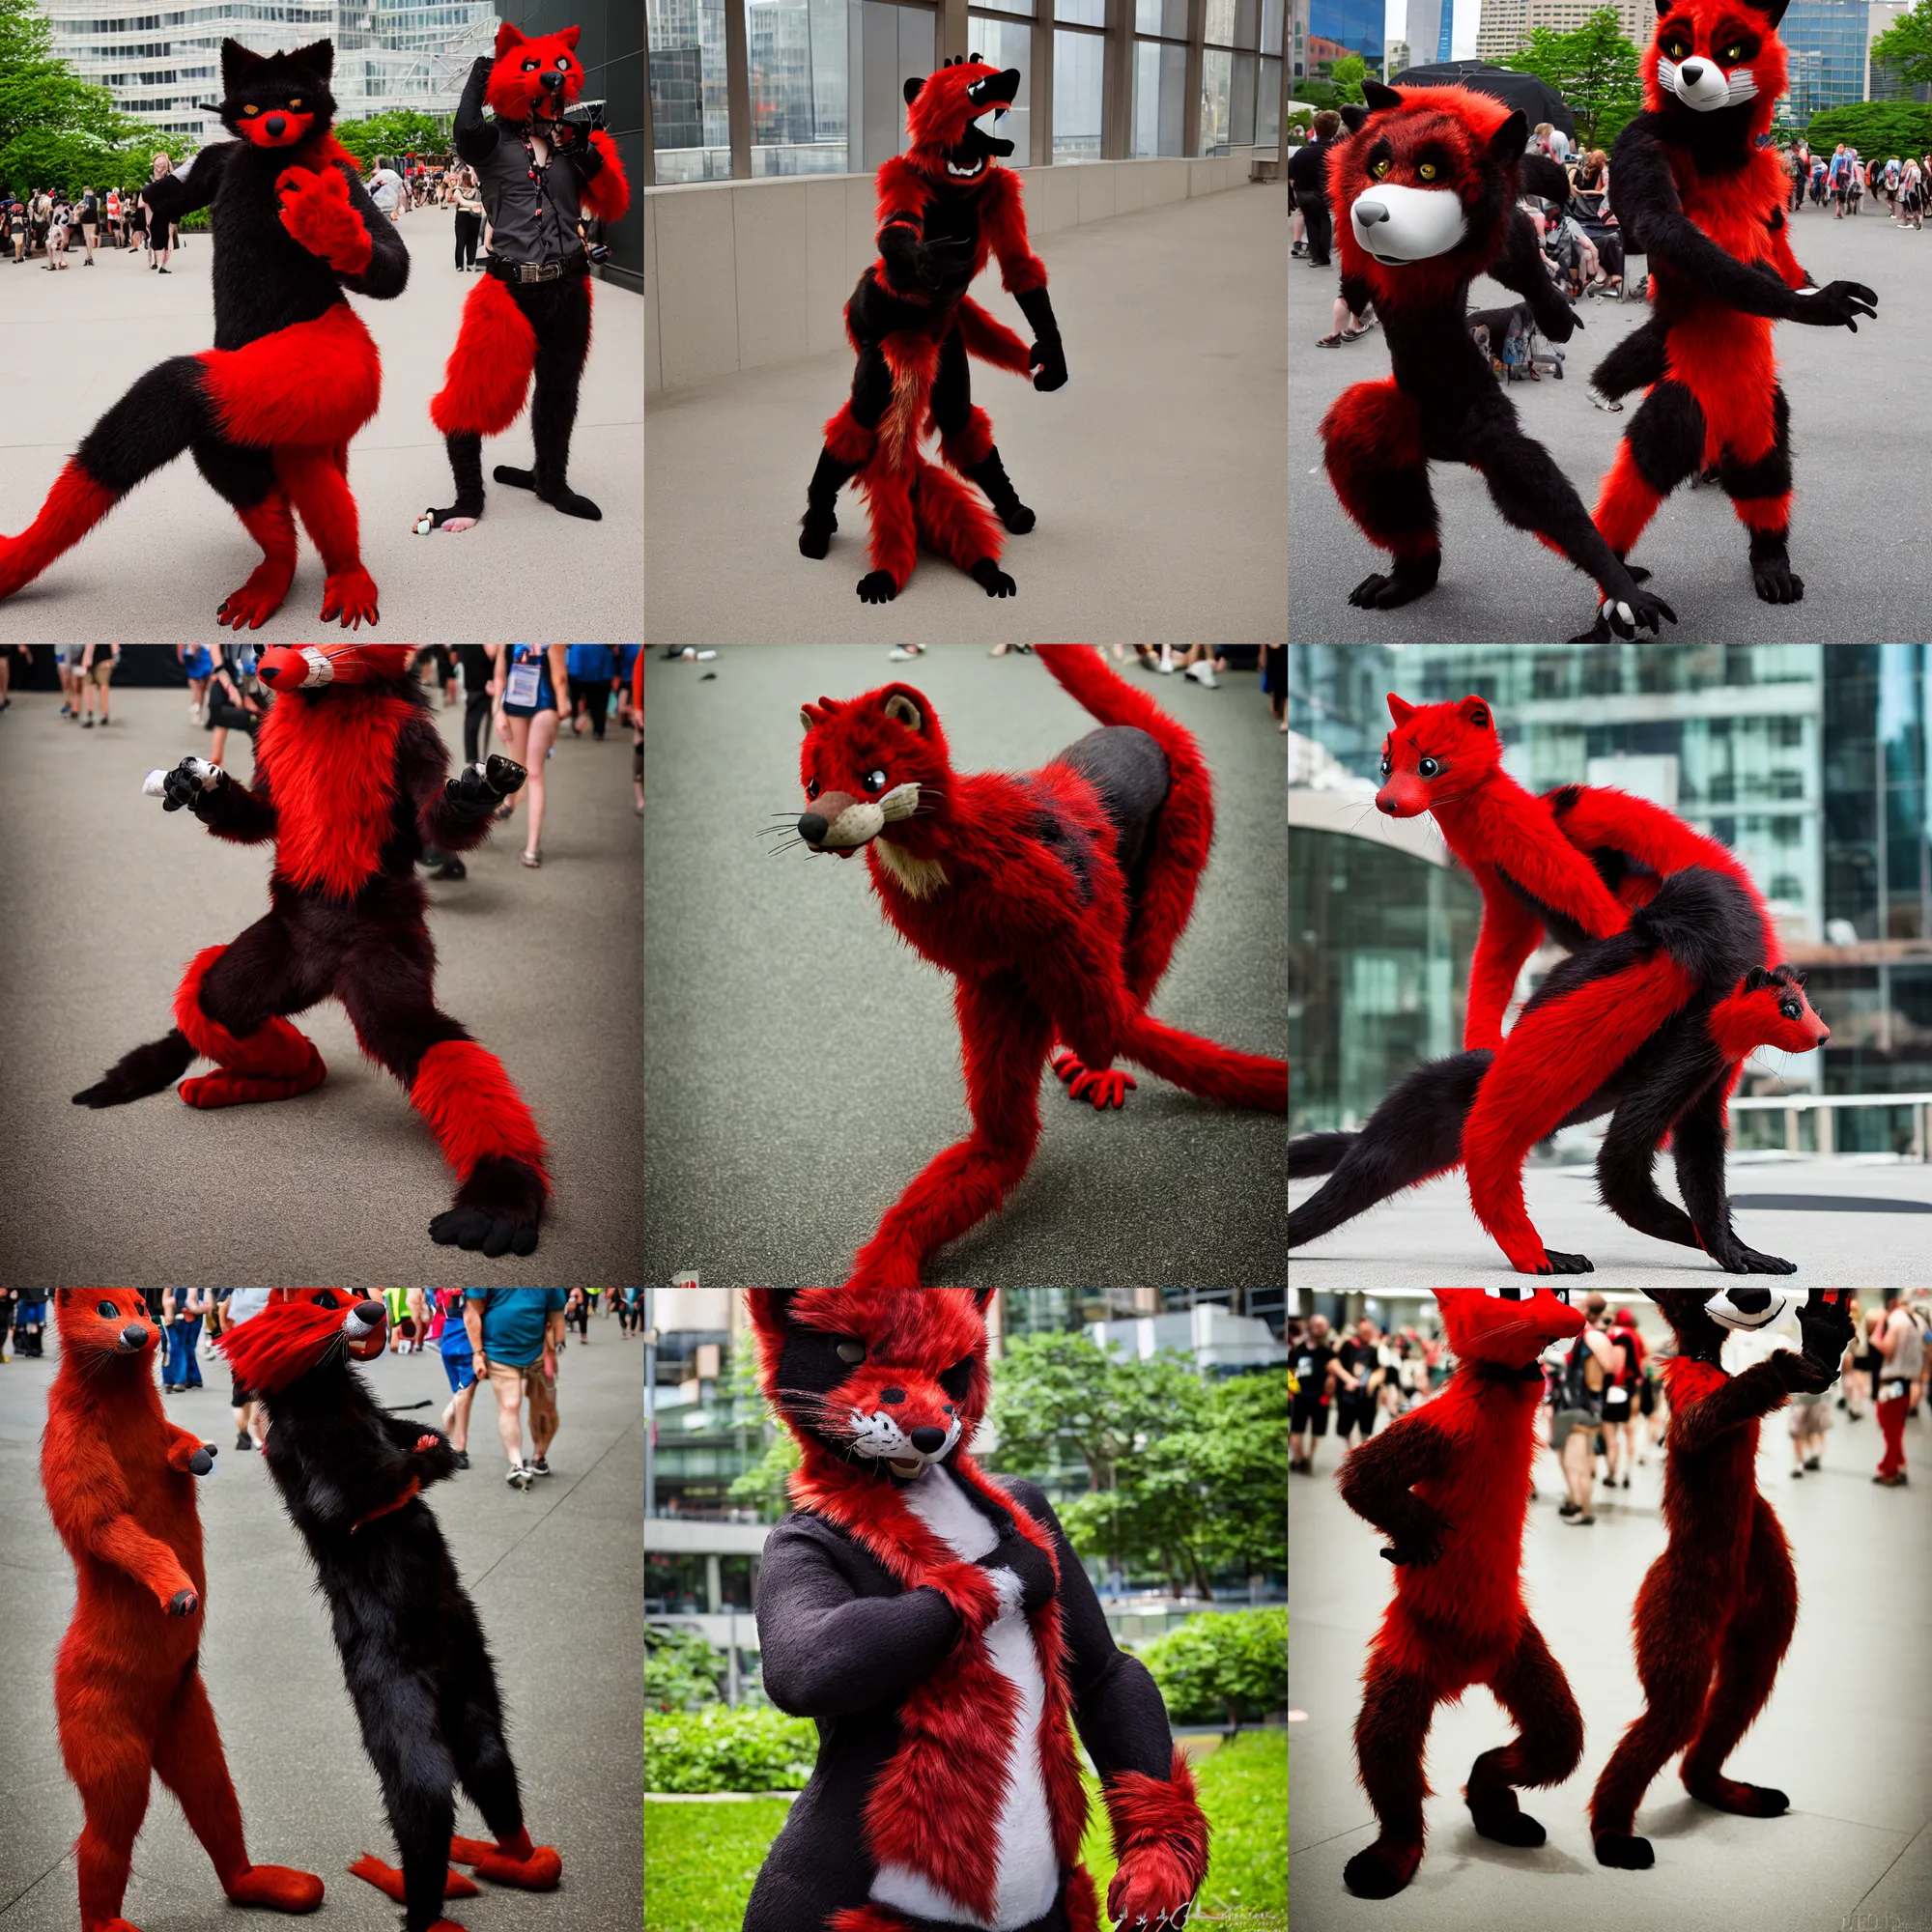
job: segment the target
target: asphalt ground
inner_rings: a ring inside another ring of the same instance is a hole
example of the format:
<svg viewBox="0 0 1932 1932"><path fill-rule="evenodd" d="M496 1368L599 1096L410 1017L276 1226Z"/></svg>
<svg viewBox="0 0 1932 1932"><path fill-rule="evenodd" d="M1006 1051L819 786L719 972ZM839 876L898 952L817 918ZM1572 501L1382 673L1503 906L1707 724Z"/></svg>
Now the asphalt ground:
<svg viewBox="0 0 1932 1932"><path fill-rule="evenodd" d="M564 1881L551 1895L482 1887L483 1896L452 1903L450 1916L472 1932L613 1932L638 1924L641 1888L641 1346L600 1318L586 1349L573 1336L559 1372L560 1432L549 1457L554 1475L522 1494L505 1485L491 1396L480 1392L471 1405L471 1465L428 1495L494 1653L530 1833L560 1850ZM344 1868L365 1849L393 1863L397 1857L307 1556L259 1457L235 1449L225 1364L203 1345L205 1391L162 1398L171 1419L217 1446L216 1470L198 1489L208 1568L207 1631L201 1661L254 1858L321 1873L327 1889L317 1923L343 1932L395 1932L400 1909ZM55 1341L47 1358L0 1366L0 1628L7 1632L5 1762L0 1774L0 1932L71 1932L78 1922L72 1843L83 1822L80 1803L60 1759L52 1701L52 1659L73 1610L72 1569L47 1517L37 1465ZM286 1926L285 1917L231 1909L170 1795L156 1783L136 1850L126 1916L145 1932ZM439 1356L385 1356L365 1370L387 1406L421 1405L432 1426L449 1395ZM486 1835L478 1817L459 1799L459 1832Z"/></svg>
<svg viewBox="0 0 1932 1932"><path fill-rule="evenodd" d="M430 1241L428 1221L448 1205L453 1183L435 1143L394 1078L362 1058L342 1008L329 1001L299 1019L329 1069L323 1085L288 1102L198 1112L166 1093L99 1113L70 1102L128 1049L165 1035L184 965L206 946L227 942L267 910L268 849L228 845L141 792L144 775L210 749L178 689L118 690L110 728L86 730L59 717L55 693L17 694L0 722L0 783L9 804L0 858L0 1271L13 1284L463 1285L472 1278L579 1284L638 1278L639 828L632 808L630 731L560 743L550 761L543 868L523 868L524 811L467 858L467 881L430 884L430 929L440 949L439 1003L501 1058L552 1145L555 1197L533 1257L494 1262ZM434 711L460 766L462 709ZM231 732L226 760L244 779L251 766L247 745Z"/></svg>
<svg viewBox="0 0 1932 1932"><path fill-rule="evenodd" d="M1513 1850L1476 1835L1461 1794L1474 1757L1513 1737L1511 1722L1483 1688L1437 1709L1429 1743L1429 1845L1412 1886L1390 1901L1357 1900L1343 1887L1343 1865L1377 1835L1351 1746L1364 1657L1392 1587L1376 1532L1347 1508L1332 1482L1339 1452L1332 1436L1316 1445L1317 1479L1294 1476L1290 1499L1291 1663L1290 1914L1296 1932L1511 1932L1525 1926L1613 1928L1618 1932L1833 1932L1833 1928L1911 1928L1932 1923L1932 1732L1903 1678L1932 1636L1932 1520L1923 1492L1932 1422L1908 1422L1905 1442L1915 1487L1889 1491L1870 1483L1882 1444L1869 1408L1858 1423L1833 1409L1820 1469L1794 1482L1787 1417L1772 1415L1762 1429L1757 1479L1789 1538L1801 1594L1795 1634L1764 1711L1725 1766L1729 1776L1786 1790L1792 1808L1772 1821L1727 1816L1690 1801L1669 1765L1651 1785L1635 1824L1654 1845L1655 1868L1635 1873L1597 1865L1586 1820L1589 1796L1623 1729L1642 1709L1629 1619L1639 1581L1666 1540L1658 1511L1662 1467L1654 1453L1625 1490L1597 1490L1594 1525L1571 1527L1556 1517L1563 1480L1554 1456L1539 1451L1522 1565L1530 1611L1568 1680L1584 1720L1582 1763L1563 1784L1520 1795L1549 1835L1541 1850Z"/></svg>
<svg viewBox="0 0 1932 1932"><path fill-rule="evenodd" d="M894 603L867 607L854 593L867 564L867 508L853 488L841 492L831 554L819 562L800 556L796 536L825 421L849 394L854 357L846 349L650 396L646 416L647 639L676 642L899 640L988 643L1074 637L1098 641L1279 640L1286 637L1282 190L1252 185L1036 238L1065 345L1069 384L1049 395L977 362L971 380L1017 493L1038 515L1035 530L1009 540L1003 562L1018 593L995 600L946 560L927 554ZM1012 301L989 273L975 296L1004 323L1025 328Z"/></svg>
<svg viewBox="0 0 1932 1932"><path fill-rule="evenodd" d="M838 1283L886 1209L928 1158L968 1132L951 982L884 927L862 862L810 861L801 848L770 857L756 834L771 813L803 810L798 774L799 704L904 679L928 696L961 769L1032 769L1094 725L1037 661L952 645L895 667L880 645L726 649L712 663L649 660L646 733L645 1279L661 1281L693 1268L716 1286ZM1284 1120L1223 1110L1144 1074L1119 1113L1071 1103L1050 1073L1042 1076L1043 1134L1032 1168L1002 1212L943 1252L934 1281L962 1286L1264 1285L1282 1281ZM1122 674L1159 685L1154 696L1199 736L1215 780L1217 837L1192 919L1152 1008L1166 1022L1253 1052L1286 1055L1285 840L1282 739L1254 673L1229 673L1215 691L1134 669Z"/></svg>
<svg viewBox="0 0 1932 1932"><path fill-rule="evenodd" d="M405 214L397 225L412 255L410 287L392 302L349 298L376 340L383 360L383 407L351 445L350 479L359 511L363 561L380 586L380 637L439 643L526 636L540 612L581 640L630 641L639 637L643 590L641 524L642 298L611 283L596 284L593 348L584 371L569 480L604 511L599 524L565 517L523 492L489 481L494 465L531 463L527 411L504 436L485 440L486 516L472 532L415 537L411 526L425 507L452 501L448 456L427 412L458 335L461 306L477 279L454 269L451 213L432 209ZM147 368L170 355L198 354L213 343L212 242L193 234L163 278L137 253L104 253L95 268L43 275L40 267L0 266L0 531L16 534L33 521L63 464L95 422ZM253 570L261 552L185 456L137 487L91 534L0 608L0 642L69 639L201 642L214 631L215 609ZM313 641L320 632L323 567L304 532L295 582L281 611L253 635L264 642Z"/></svg>
<svg viewBox="0 0 1932 1932"><path fill-rule="evenodd" d="M1794 1160L1733 1157L1727 1174L1736 1229L1749 1246L1799 1264L1794 1282L1812 1289L1923 1286L1932 1233L1932 1166L1847 1158ZM1376 1290L1379 1287L1506 1286L1521 1282L1469 1208L1466 1182L1459 1170L1385 1203L1289 1256L1289 1280L1298 1291ZM1703 1253L1652 1239L1613 1216L1598 1200L1593 1165L1530 1164L1523 1173L1528 1212L1547 1247L1588 1256L1596 1271L1577 1282L1603 1288L1719 1288L1727 1279ZM1321 1186L1320 1179L1290 1182L1290 1206L1299 1206ZM1666 1199L1679 1199L1668 1160L1660 1158L1657 1180Z"/></svg>
<svg viewBox="0 0 1932 1932"><path fill-rule="evenodd" d="M1764 605L1751 589L1746 534L1721 490L1682 488L1665 502L1633 554L1680 620L1662 631L1671 642L1894 641L1926 636L1923 567L1915 531L1896 515L1900 490L1923 469L1922 428L1932 377L1904 346L1932 298L1932 234L1896 229L1867 206L1856 223L1808 207L1794 222L1794 251L1818 283L1852 278L1878 291L1878 316L1857 331L1781 324L1774 344L1791 409L1795 472L1791 554L1806 593L1797 606ZM1435 464L1430 471L1443 533L1443 576L1433 593L1394 611L1357 611L1347 603L1353 586L1386 562L1341 509L1322 466L1318 422L1345 386L1388 378L1390 357L1380 330L1334 351L1313 346L1328 330L1337 274L1290 263L1290 559L1294 601L1292 635L1297 641L1557 641L1582 632L1594 615L1590 582L1564 558L1501 521L1478 473L1459 464ZM1626 332L1647 319L1647 305L1591 298L1578 305L1583 327L1567 346L1567 380L1508 385L1525 432L1544 443L1589 506L1637 402L1613 416L1590 405L1586 376ZM1474 310L1520 298L1484 277L1469 298Z"/></svg>

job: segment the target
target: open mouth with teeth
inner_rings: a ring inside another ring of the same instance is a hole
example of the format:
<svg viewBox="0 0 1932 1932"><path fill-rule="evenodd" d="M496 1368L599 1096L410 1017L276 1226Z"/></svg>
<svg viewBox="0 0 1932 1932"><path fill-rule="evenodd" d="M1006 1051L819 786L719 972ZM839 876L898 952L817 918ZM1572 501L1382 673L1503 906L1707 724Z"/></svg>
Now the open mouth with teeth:
<svg viewBox="0 0 1932 1932"><path fill-rule="evenodd" d="M1016 68L999 73L983 75L966 90L968 100L976 111L960 141L946 152L945 171L950 179L961 182L978 180L984 175L991 159L1008 157L1014 153L1014 142L999 137L993 130L1007 115L1015 99L1021 77Z"/></svg>
<svg viewBox="0 0 1932 1932"><path fill-rule="evenodd" d="M889 1466L895 1475L908 1478L918 1475L924 1468L924 1459L917 1455L909 1459L889 1459Z"/></svg>

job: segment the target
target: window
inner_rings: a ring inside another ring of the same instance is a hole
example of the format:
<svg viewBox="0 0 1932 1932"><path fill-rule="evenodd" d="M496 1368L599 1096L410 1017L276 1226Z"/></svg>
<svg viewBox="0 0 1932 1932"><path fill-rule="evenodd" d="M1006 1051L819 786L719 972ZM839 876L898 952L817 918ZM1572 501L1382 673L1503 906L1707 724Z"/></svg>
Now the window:
<svg viewBox="0 0 1932 1932"><path fill-rule="evenodd" d="M1098 159L1101 153L1104 41L1099 35L1057 29L1054 36L1053 162L1070 162Z"/></svg>
<svg viewBox="0 0 1932 1932"><path fill-rule="evenodd" d="M1007 166L1018 168L1032 164L1030 92L1032 77L1032 26L1025 21L994 19L976 12L969 19L969 50L999 71L1017 69L1022 76L1018 92L1007 116L991 124L997 138L1013 142L1013 153L1004 160ZM1015 11L1032 12L1032 0L1015 0Z"/></svg>
<svg viewBox="0 0 1932 1932"><path fill-rule="evenodd" d="M1135 157L1165 156L1179 156L1182 153L1186 54L1185 46L1142 40L1135 43L1132 129L1132 153ZM1143 11L1160 0L1138 0Z"/></svg>
<svg viewBox="0 0 1932 1932"><path fill-rule="evenodd" d="M746 0L753 176L757 177L872 171L905 145L905 79L929 74L934 65L934 14L922 8L902 7L876 0Z"/></svg>
<svg viewBox="0 0 1932 1932"><path fill-rule="evenodd" d="M723 0L647 0L650 47L649 71L655 148L655 179L661 185L730 178L730 161Z"/></svg>

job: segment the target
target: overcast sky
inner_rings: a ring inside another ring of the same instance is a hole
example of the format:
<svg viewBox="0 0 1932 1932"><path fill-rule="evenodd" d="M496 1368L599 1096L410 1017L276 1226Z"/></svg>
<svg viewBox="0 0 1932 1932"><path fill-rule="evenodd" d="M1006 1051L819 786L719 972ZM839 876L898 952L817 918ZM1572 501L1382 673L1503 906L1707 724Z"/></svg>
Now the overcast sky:
<svg viewBox="0 0 1932 1932"><path fill-rule="evenodd" d="M1456 0L1453 35L1453 53L1456 58L1474 58L1479 19L1480 0ZM1406 38L1406 0L1385 0L1385 40ZM1425 55L1418 50L1411 50L1414 61L1434 58L1434 48Z"/></svg>

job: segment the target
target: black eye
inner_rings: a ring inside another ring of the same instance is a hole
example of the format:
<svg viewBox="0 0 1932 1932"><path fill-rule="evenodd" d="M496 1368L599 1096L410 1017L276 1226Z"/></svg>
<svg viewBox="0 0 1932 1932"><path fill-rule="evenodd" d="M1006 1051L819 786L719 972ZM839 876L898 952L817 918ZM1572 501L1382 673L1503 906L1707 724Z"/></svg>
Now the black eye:
<svg viewBox="0 0 1932 1932"><path fill-rule="evenodd" d="M943 1412L950 1416L955 1413L955 1409L954 1405L950 1403L942 1405Z"/></svg>
<svg viewBox="0 0 1932 1932"><path fill-rule="evenodd" d="M866 1357L866 1349L863 1343L853 1340L841 1340L837 1344L836 1352L840 1360L850 1365L862 1364Z"/></svg>
<svg viewBox="0 0 1932 1932"><path fill-rule="evenodd" d="M1390 758L1385 754L1380 761L1379 770L1381 776L1385 779L1392 775L1392 764Z"/></svg>
<svg viewBox="0 0 1932 1932"><path fill-rule="evenodd" d="M323 1291L314 1297L315 1305L324 1309L334 1310L342 1305L333 1291Z"/></svg>
<svg viewBox="0 0 1932 1932"><path fill-rule="evenodd" d="M815 801L820 794L821 787L818 781L814 779L808 781L806 788L809 800Z"/></svg>
<svg viewBox="0 0 1932 1932"><path fill-rule="evenodd" d="M886 776L882 770L874 770L867 775L864 781L865 787L869 792L876 793L884 789L887 782Z"/></svg>
<svg viewBox="0 0 1932 1932"><path fill-rule="evenodd" d="M1802 1009L1799 1004L1794 1001L1786 1000L1779 1003L1779 1011L1783 1017L1795 1021L1800 1018Z"/></svg>
<svg viewBox="0 0 1932 1932"><path fill-rule="evenodd" d="M532 72L539 71L540 64L534 59L527 59L522 64L521 71L526 72Z"/></svg>
<svg viewBox="0 0 1932 1932"><path fill-rule="evenodd" d="M1425 779L1432 779L1438 774L1441 768L1438 762L1432 757L1423 757L1418 763L1418 773Z"/></svg>
<svg viewBox="0 0 1932 1932"><path fill-rule="evenodd" d="M903 1390L896 1387L889 1387L881 1392L881 1401L888 1405L895 1405L902 1404L906 1398Z"/></svg>
<svg viewBox="0 0 1932 1932"><path fill-rule="evenodd" d="M118 1319L122 1312L113 1302L103 1301L97 1305L97 1312L101 1318L110 1320Z"/></svg>
<svg viewBox="0 0 1932 1932"><path fill-rule="evenodd" d="M962 1401L969 1387L973 1359L969 1356L939 1375L938 1379L945 1392L956 1402Z"/></svg>

